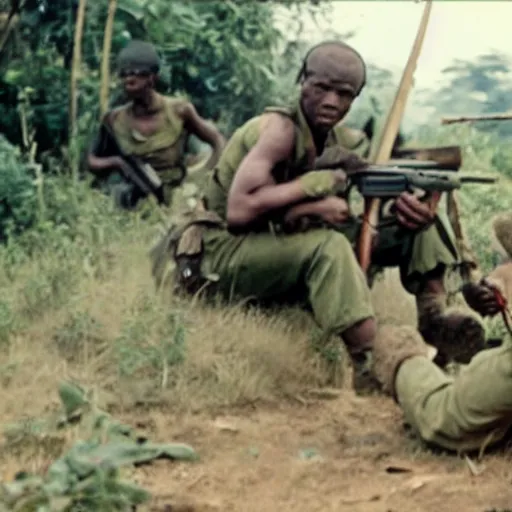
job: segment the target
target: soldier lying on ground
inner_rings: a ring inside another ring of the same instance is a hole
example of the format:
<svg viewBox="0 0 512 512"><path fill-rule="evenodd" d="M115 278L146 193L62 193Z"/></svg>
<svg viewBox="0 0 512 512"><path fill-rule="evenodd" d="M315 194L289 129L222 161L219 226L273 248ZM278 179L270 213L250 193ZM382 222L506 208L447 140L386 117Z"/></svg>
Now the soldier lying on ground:
<svg viewBox="0 0 512 512"><path fill-rule="evenodd" d="M406 419L426 442L448 450L465 451L475 450L500 442L512 426L512 338L508 337L500 347L485 350L475 356L467 366L454 378L445 375L427 356L427 347L415 329L381 326L374 350L374 372L385 388L402 407ZM512 214L497 217L494 223L494 233L509 259L484 278L485 287L468 287L474 292L470 299L483 314L492 316L500 312L500 304L493 289L497 288L507 300L512 300Z"/></svg>
<svg viewBox="0 0 512 512"><path fill-rule="evenodd" d="M224 138L216 128L201 117L191 103L183 99L163 96L154 90L160 66L159 58L153 45L140 41L131 41L120 53L118 59L119 75L123 82L124 91L130 102L107 113L103 121L109 125L119 146L124 154L137 156L144 162L151 165L163 182L165 202L170 203L171 190L182 182L186 174L184 163L186 141L189 134L194 134L200 139L212 146L213 152L206 165L209 169L214 166L218 159L225 142ZM105 137L100 134L94 143L88 157L89 169L98 176L106 177L105 184L106 189L113 192L120 205L129 208L133 207L141 197L141 192L133 183L129 183L120 171L126 163L123 159L109 144Z"/></svg>
<svg viewBox="0 0 512 512"><path fill-rule="evenodd" d="M261 115L251 119L236 131L225 148L210 180L204 198L207 211L191 217L180 233L169 234L154 251L153 273L158 283L157 268L172 244L179 271L178 284L192 293L209 281L207 276L215 275L219 278L207 288L230 298L254 298L260 301L285 301L303 302L309 307L321 329L341 336L354 363L356 382L364 375L376 330L376 324L367 281L356 259L353 248L360 226L350 216L346 199L335 196L338 185L346 182L344 171L322 170L322 166L334 164L345 170L366 165L360 159L338 145L333 129L345 115L365 84L366 68L361 56L351 47L339 42L326 42L312 49L305 59L300 75L300 99L293 108L269 108ZM379 244L372 254L377 265L400 266L403 283L407 290L416 294L422 331L428 339L455 358L467 358L483 345L483 327L470 316L444 316L442 307L445 296L443 277L445 268L456 261L457 253L441 223L427 205L411 194L404 193L395 201L397 223L380 231ZM292 227L303 216L313 216L322 222L305 232L295 232ZM463 343L458 347L452 343L454 333Z"/></svg>

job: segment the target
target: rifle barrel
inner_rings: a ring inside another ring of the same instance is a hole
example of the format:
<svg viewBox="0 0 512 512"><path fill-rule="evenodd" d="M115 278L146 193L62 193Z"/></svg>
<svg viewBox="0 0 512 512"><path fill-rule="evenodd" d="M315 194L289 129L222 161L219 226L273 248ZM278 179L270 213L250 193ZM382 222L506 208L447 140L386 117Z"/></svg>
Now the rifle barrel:
<svg viewBox="0 0 512 512"><path fill-rule="evenodd" d="M443 171L456 172L459 170L451 166L446 167L443 164L433 160L400 159L391 159L387 165L392 168L399 169L417 170L426 171ZM367 169L370 170L379 170L383 168L383 166L369 165Z"/></svg>
<svg viewBox="0 0 512 512"><path fill-rule="evenodd" d="M461 176L459 178L462 184L466 182L471 183L493 183L497 182L497 178L485 177L480 176L476 177L468 176Z"/></svg>
<svg viewBox="0 0 512 512"><path fill-rule="evenodd" d="M461 175L453 171L449 171L437 169L420 169L401 167L390 167L382 165L371 165L366 168L359 171L348 173L348 177L357 180L358 177L371 176L379 176L383 178L393 176L409 176L412 178L427 178L432 179L439 178L437 179L455 180L461 183L495 183L498 178L483 176L474 176L470 174Z"/></svg>

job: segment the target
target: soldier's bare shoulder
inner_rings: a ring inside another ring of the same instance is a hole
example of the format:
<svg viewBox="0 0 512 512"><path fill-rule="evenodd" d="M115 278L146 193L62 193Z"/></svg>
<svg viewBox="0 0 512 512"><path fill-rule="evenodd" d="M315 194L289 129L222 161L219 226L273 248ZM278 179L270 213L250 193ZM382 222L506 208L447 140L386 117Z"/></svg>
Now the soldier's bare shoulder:
<svg viewBox="0 0 512 512"><path fill-rule="evenodd" d="M266 143L270 142L274 145L289 147L294 144L295 136L295 125L290 117L274 112L269 112L261 114L260 129L260 139Z"/></svg>

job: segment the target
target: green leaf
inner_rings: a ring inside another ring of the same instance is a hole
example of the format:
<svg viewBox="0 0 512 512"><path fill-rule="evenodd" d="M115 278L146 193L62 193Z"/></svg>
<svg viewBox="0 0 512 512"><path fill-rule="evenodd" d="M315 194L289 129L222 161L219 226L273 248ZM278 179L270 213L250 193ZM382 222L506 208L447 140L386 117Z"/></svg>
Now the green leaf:
<svg viewBox="0 0 512 512"><path fill-rule="evenodd" d="M125 13L131 16L137 21L139 21L143 19L145 12L145 6L146 2L140 2L136 0L118 0L117 10Z"/></svg>
<svg viewBox="0 0 512 512"><path fill-rule="evenodd" d="M23 76L23 72L20 70L15 69L11 69L6 72L6 73L4 77L5 82L9 84L16 85L21 77Z"/></svg>

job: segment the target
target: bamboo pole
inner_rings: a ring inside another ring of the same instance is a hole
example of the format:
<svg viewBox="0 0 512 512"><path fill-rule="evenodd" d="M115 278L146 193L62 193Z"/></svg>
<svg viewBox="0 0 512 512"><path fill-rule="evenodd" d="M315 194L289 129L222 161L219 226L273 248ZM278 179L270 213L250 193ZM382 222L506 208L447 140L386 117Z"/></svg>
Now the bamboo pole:
<svg viewBox="0 0 512 512"><path fill-rule="evenodd" d="M0 35L0 55L1 55L5 46L6 45L10 35L19 21L19 14L13 14L8 16L7 20Z"/></svg>
<svg viewBox="0 0 512 512"><path fill-rule="evenodd" d="M405 68L393 103L387 117L375 156L372 163L379 164L385 164L390 158L394 141L399 130L409 93L412 87L414 74L423 43L432 7L432 0L427 0L419 27L418 32ZM372 198L365 209L364 224L359 241L358 254L362 269L366 272L371 264L371 251L372 239L379 221L380 199Z"/></svg>
<svg viewBox="0 0 512 512"><path fill-rule="evenodd" d="M79 0L79 2L75 27L74 41L73 56L70 83L69 128L69 136L70 140L76 136L76 128L77 114L78 96L77 85L81 66L82 50L82 42L85 19L87 0Z"/></svg>
<svg viewBox="0 0 512 512"><path fill-rule="evenodd" d="M101 117L108 111L108 106L110 83L110 58L115 14L117 7L117 0L109 0L108 13L105 28L103 43L103 48L101 68L100 104Z"/></svg>

